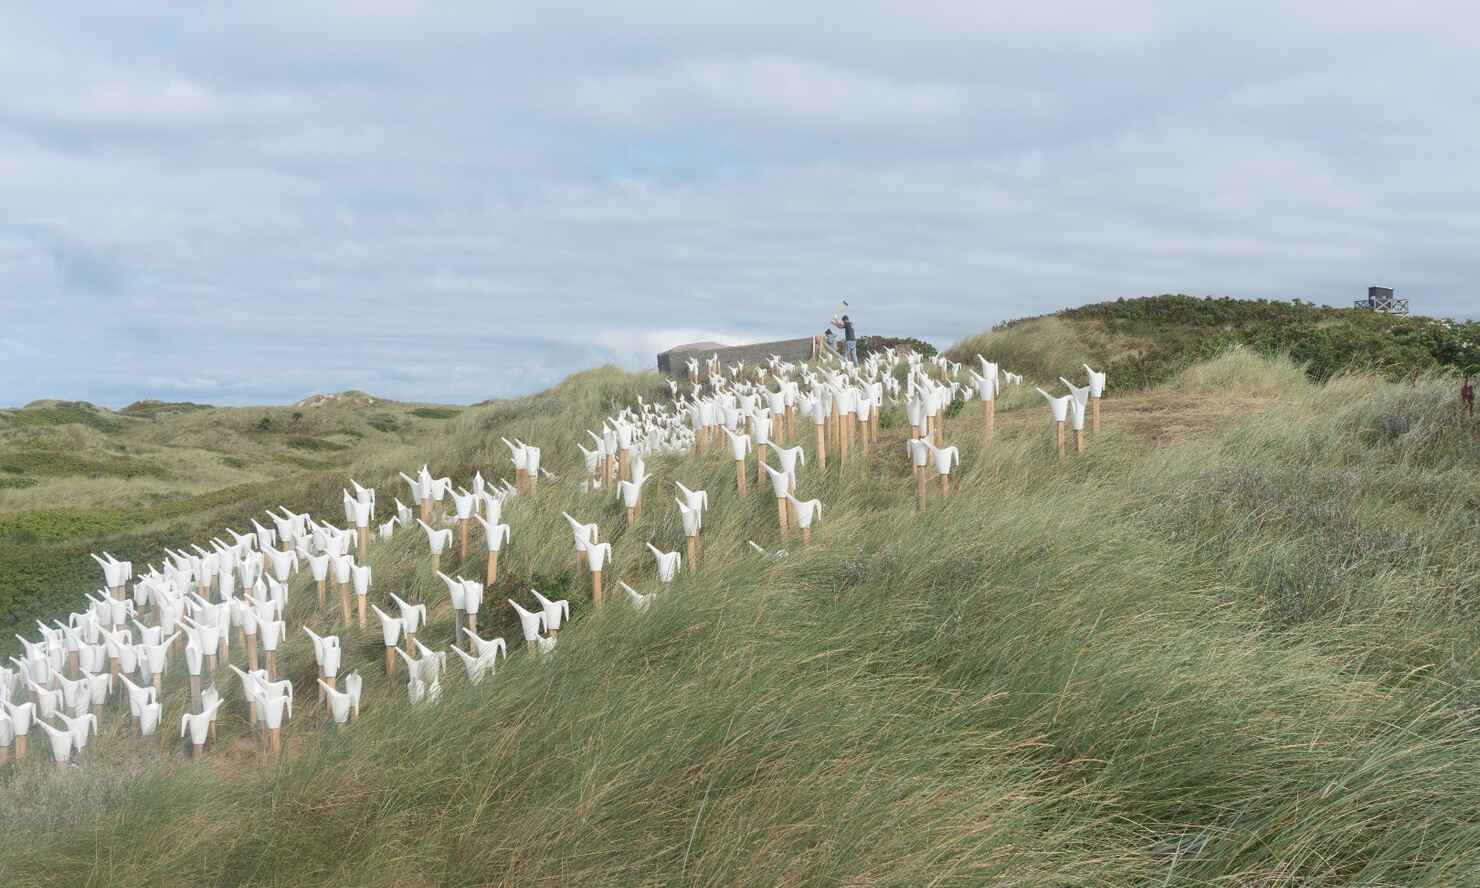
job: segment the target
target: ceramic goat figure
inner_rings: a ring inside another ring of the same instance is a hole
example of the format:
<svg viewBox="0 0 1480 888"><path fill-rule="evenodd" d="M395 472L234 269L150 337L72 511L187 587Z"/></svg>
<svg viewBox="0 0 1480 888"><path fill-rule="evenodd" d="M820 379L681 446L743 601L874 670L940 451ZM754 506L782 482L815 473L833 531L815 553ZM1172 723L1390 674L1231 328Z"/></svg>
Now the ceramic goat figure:
<svg viewBox="0 0 1480 888"><path fill-rule="evenodd" d="M389 595L399 608L401 619L406 638L406 644L407 650L416 643L416 634L421 625L427 622L428 612L425 604L411 605L393 593Z"/></svg>
<svg viewBox="0 0 1480 888"><path fill-rule="evenodd" d="M394 654L402 632L404 623L402 619L391 617L374 605L371 605L371 609L381 621L382 631L385 648L386 674L389 676L394 674Z"/></svg>
<svg viewBox="0 0 1480 888"><path fill-rule="evenodd" d="M436 571L439 567L441 554L445 547L450 544L453 532L449 528L435 529L419 518L418 523L425 532L431 553L433 570Z"/></svg>
<svg viewBox="0 0 1480 888"><path fill-rule="evenodd" d="M619 582L619 586L626 592L629 603L638 611L646 611L651 605L656 596L652 593L644 594L639 594L629 585L625 582Z"/></svg>
<svg viewBox="0 0 1480 888"><path fill-rule="evenodd" d="M959 450L956 446L938 447L927 442L927 446L933 460L941 485L942 498L948 498L951 492L951 471L953 466L959 465Z"/></svg>
<svg viewBox="0 0 1480 888"><path fill-rule="evenodd" d="M1100 426L1100 404L1107 381L1107 374L1103 372L1097 372L1086 364L1083 365L1089 376L1089 393L1093 432L1098 433Z"/></svg>
<svg viewBox="0 0 1480 888"><path fill-rule="evenodd" d="M543 641L540 634L544 624L545 617L543 612L532 612L525 609L516 602L511 599L507 602L515 609L520 621L523 636L526 642L528 652L534 654L539 648L538 642Z"/></svg>
<svg viewBox="0 0 1480 888"><path fill-rule="evenodd" d="M1056 428L1057 445L1060 457L1064 457L1066 447L1065 434L1065 423L1068 418L1069 406L1074 399L1072 395L1067 395L1060 397L1051 396L1041 388L1037 388L1037 390L1047 402Z"/></svg>
<svg viewBox="0 0 1480 888"><path fill-rule="evenodd" d="M468 680L472 684L480 684L484 678L494 674L497 656L502 653L507 658L506 646L502 638L496 638L490 641L486 641L471 633L468 637L473 653L466 653L454 647L453 651L463 661Z"/></svg>
<svg viewBox="0 0 1480 888"><path fill-rule="evenodd" d="M658 549L652 544L648 542L647 547L655 557L659 581L666 584L676 579L682 564L682 555L678 552L664 552Z"/></svg>
<svg viewBox="0 0 1480 888"><path fill-rule="evenodd" d="M811 538L811 528L814 518L821 519L822 515L822 507L819 499L814 499L807 501L800 500L794 496L788 494L788 499L794 510L801 533L801 538L804 545L810 544Z"/></svg>
<svg viewBox="0 0 1480 888"><path fill-rule="evenodd" d="M498 517L486 519L481 516L474 516L485 529L485 538L487 546L487 564L485 584L487 588L492 589L497 578L497 568L499 554L503 545L511 540L511 530L508 524L497 523Z"/></svg>

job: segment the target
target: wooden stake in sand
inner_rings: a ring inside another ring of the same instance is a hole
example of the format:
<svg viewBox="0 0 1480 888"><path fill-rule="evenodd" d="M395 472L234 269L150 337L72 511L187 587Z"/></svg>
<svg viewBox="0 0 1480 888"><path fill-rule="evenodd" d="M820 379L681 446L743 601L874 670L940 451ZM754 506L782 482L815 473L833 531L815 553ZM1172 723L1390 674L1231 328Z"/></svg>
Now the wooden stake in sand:
<svg viewBox="0 0 1480 888"><path fill-rule="evenodd" d="M498 557L502 546L511 539L511 528L506 524L497 523L497 518L485 520L482 516L474 516L485 529L485 538L488 550L485 583L485 588L492 591L496 582L498 573Z"/></svg>
<svg viewBox="0 0 1480 888"><path fill-rule="evenodd" d="M605 563L611 558L611 543L588 543L585 549L586 564L591 574L593 606L601 607L603 601L603 590L602 577Z"/></svg>
<svg viewBox="0 0 1480 888"><path fill-rule="evenodd" d="M948 498L951 492L951 470L954 465L959 465L959 450L956 446L938 448L933 446L930 449L935 468L940 479L942 500Z"/></svg>
<svg viewBox="0 0 1480 888"><path fill-rule="evenodd" d="M824 406L819 399L814 409L815 443L815 456L819 470L825 470L827 463L827 448L825 428L829 418Z"/></svg>
<svg viewBox="0 0 1480 888"><path fill-rule="evenodd" d="M917 500L916 511L921 513L925 510L927 502L926 485L926 467L929 463L930 457L929 442L923 438L915 438L910 440L908 444L913 470L915 475Z"/></svg>
<svg viewBox="0 0 1480 888"><path fill-rule="evenodd" d="M1100 430L1100 403L1107 380L1107 374L1103 372L1096 372L1085 363L1084 367L1089 375L1089 389L1092 423L1092 431L1097 435Z"/></svg>
<svg viewBox="0 0 1480 888"><path fill-rule="evenodd" d="M822 511L820 500L816 499L805 501L800 500L790 494L788 498L797 517L797 524L801 532L801 540L804 547L811 544L811 525L815 519L821 519Z"/></svg>
<svg viewBox="0 0 1480 888"><path fill-rule="evenodd" d="M788 527L788 500L790 478L787 472L773 469L762 460L762 465L770 478L777 503L778 525L779 534L784 540Z"/></svg>
<svg viewBox="0 0 1480 888"><path fill-rule="evenodd" d="M1036 389L1047 401L1051 411L1051 416L1055 426L1056 440L1058 452L1061 459L1065 457L1066 448L1065 435L1065 422L1068 418L1070 405L1074 400L1072 395L1057 397L1051 396L1040 388Z"/></svg>

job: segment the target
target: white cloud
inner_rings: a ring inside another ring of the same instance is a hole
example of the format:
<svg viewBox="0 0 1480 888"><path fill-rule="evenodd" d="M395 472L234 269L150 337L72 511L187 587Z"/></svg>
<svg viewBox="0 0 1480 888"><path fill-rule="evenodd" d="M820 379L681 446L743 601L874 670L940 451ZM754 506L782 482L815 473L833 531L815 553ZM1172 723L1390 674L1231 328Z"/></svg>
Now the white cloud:
<svg viewBox="0 0 1480 888"><path fill-rule="evenodd" d="M818 332L841 297L854 302L859 330L951 340L1007 318L1104 298L1176 291L1348 302L1372 282L1392 282L1424 312L1473 316L1480 181L1470 68L1478 13L1464 5L1088 3L1004 8L926 0L907 11L883 2L573 4L307 2L199 7L99 0L84 18L39 5L0 12L8 51L0 61L0 198L0 319L7 344L56 343L33 354L9 347L0 404L58 395L118 404L154 394L248 402L354 387L406 399L471 400L523 392L600 361L650 368L657 352L685 340L755 341Z"/></svg>
<svg viewBox="0 0 1480 888"><path fill-rule="evenodd" d="M916 127L958 122L971 110L966 92L957 85L939 82L899 80L782 56L692 58L636 70L580 75L552 90L548 99L556 111L568 111L606 124L641 125L692 123L695 116L741 120L750 125L772 125L824 131ZM975 98L1020 106L1031 104L1031 98L998 90Z"/></svg>

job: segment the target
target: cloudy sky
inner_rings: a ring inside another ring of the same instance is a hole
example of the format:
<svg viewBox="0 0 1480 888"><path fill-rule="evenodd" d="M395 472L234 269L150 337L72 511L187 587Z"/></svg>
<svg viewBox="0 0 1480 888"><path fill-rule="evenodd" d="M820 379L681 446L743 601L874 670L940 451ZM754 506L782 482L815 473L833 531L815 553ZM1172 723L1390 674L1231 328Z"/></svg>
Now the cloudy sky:
<svg viewBox="0 0 1480 888"><path fill-rule="evenodd" d="M402 399L461 402L528 392L598 362L649 367L658 349L697 337L739 341L813 334L845 297L862 333L910 334L945 344L1001 320L1102 299L1176 292L1348 303L1375 282L1395 286L1427 315L1480 315L1480 36L1474 4L1366 2L1117 2L1002 5L949 0L538 2L152 2L0 3L0 405L58 396L118 406L141 397L232 403L279 402L351 387Z"/></svg>

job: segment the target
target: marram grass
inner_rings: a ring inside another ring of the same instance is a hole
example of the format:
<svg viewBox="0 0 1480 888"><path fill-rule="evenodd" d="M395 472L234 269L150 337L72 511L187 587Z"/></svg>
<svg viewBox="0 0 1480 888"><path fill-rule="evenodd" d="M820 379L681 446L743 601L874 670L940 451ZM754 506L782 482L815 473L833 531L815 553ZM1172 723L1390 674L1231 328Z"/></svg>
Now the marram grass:
<svg viewBox="0 0 1480 888"><path fill-rule="evenodd" d="M1475 660L1477 445L1476 426L1458 420L1443 382L1396 385L1358 376L1311 386L1288 363L1232 353L1143 396L1106 399L1104 429L1084 456L1057 462L1043 408L1026 398L1006 399L992 447L979 443L980 406L970 404L946 426L963 457L952 498L916 517L900 422L890 416L881 448L819 473L809 452L799 491L825 505L812 545L767 562L744 543L778 546L769 484L738 497L727 453L651 459L642 519L630 530L614 492L581 493L575 443L613 407L663 392L655 377L594 370L537 397L464 411L440 437L365 460L354 473L380 489L383 512L403 489L394 472L429 462L435 474L508 476L503 435L537 443L560 480L510 504L500 592L529 603L528 586L569 598L575 611L552 658L526 657L507 608L486 599L479 628L511 640L512 657L481 687L467 687L454 660L441 704L408 708L402 681L386 681L378 626L344 632L345 664L366 676L363 718L339 732L314 702L308 637L296 628L280 659L300 695L280 759L259 754L246 732L237 680L219 680L228 697L219 744L199 764L119 731L113 714L84 766L58 774L37 755L8 777L0 812L0 885L1220 885L1480 885L1480 667ZM419 636L439 650L451 634L446 598L419 530L372 544L373 601L392 591L431 603L434 620ZM645 614L627 608L615 581L657 590L648 543L681 549L673 480L711 491L700 571L682 576ZM561 510L597 523L614 546L606 607L592 610ZM1211 419L1165 434L1187 397L1201 397ZM475 527L467 565L444 555L444 570L481 574L484 539ZM295 583L290 624L316 619L313 589ZM172 676L163 731L185 706L180 676Z"/></svg>

